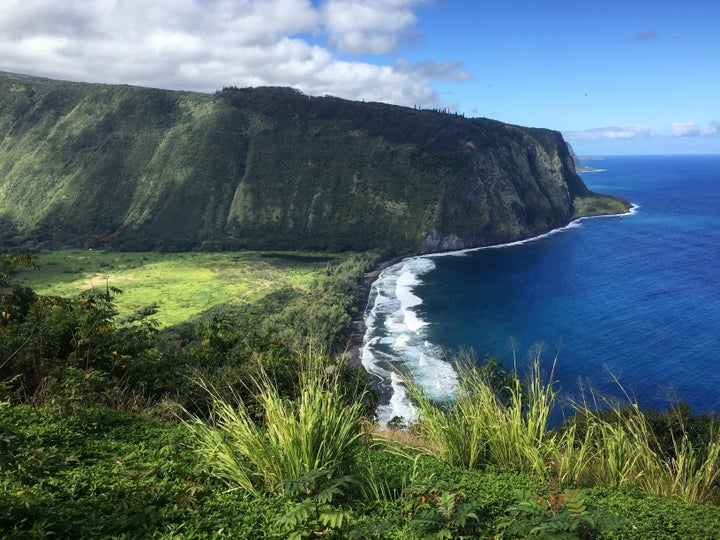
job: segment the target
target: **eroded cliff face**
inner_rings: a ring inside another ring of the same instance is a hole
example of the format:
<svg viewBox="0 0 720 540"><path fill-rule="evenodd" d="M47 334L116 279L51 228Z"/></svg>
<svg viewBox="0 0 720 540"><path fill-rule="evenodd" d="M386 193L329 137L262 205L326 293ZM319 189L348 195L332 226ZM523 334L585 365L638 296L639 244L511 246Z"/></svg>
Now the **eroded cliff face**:
<svg viewBox="0 0 720 540"><path fill-rule="evenodd" d="M405 254L458 249L526 238L566 223L574 216L574 201L590 194L575 172L567 146L558 132L518 127L484 119L469 119L446 113L331 98L312 98L286 88L230 89L211 95L117 86L68 83L0 73L0 244L33 247L67 245L108 246L118 249L295 249L362 250L377 248ZM597 208L594 200L583 208Z"/></svg>
<svg viewBox="0 0 720 540"><path fill-rule="evenodd" d="M542 143L520 128L510 126L506 127L512 134L502 147L496 147L485 152L478 152L473 156L470 169L457 177L444 194L435 228L423 241L419 249L420 253L463 249L513 241L537 235L568 223L574 215L573 201L576 197L589 194L588 190L577 176L566 145L559 133L539 132L546 139Z"/></svg>

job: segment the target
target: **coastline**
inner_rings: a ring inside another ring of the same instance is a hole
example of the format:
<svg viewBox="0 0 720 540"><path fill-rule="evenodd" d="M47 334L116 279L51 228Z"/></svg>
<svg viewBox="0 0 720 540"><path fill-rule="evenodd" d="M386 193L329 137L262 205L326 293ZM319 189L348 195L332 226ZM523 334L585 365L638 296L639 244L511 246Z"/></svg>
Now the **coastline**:
<svg viewBox="0 0 720 540"><path fill-rule="evenodd" d="M361 352L367 330L365 322L365 314L372 286L385 269L406 259L418 256L453 256L478 250L500 248L535 241L572 227L577 223L587 219L598 217L620 217L634 214L638 206L630 202L628 207L621 213L604 213L588 216L575 216L565 225L535 236L507 243L495 244L462 249L395 257L381 262L370 271L365 273L359 281L355 312L350 322L349 344L345 354L349 360L352 367L365 369L362 363Z"/></svg>
<svg viewBox="0 0 720 540"><path fill-rule="evenodd" d="M364 369L361 359L361 351L367 328L365 322L365 312L369 299L370 292L373 284L378 278L383 270L405 259L407 257L395 257L379 263L371 270L363 275L358 282L358 291L356 303L356 309L351 319L350 325L349 344L346 354L349 358L352 367Z"/></svg>

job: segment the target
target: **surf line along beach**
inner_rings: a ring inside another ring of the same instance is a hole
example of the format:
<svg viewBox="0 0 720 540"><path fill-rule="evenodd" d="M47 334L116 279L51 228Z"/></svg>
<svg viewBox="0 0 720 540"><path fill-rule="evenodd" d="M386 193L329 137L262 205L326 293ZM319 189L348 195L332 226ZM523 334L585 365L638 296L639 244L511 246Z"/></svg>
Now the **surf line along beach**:
<svg viewBox="0 0 720 540"><path fill-rule="evenodd" d="M383 425L395 417L400 417L413 422L417 417L417 413L410 401L404 379L412 379L431 397L440 401L451 399L457 394L458 378L455 369L446 359L442 349L428 340L424 331L428 324L417 310L423 300L412 292L422 281L422 277L436 267L434 260L439 257L462 256L475 251L506 248L536 241L581 226L582 221L589 218L580 218L565 226L531 238L508 243L449 252L416 256L388 263L379 271L367 275L366 279L377 276L370 286L363 315L364 335L357 354L362 365L375 379L375 388L379 391L380 399L376 412L378 422ZM628 213L601 217L627 216L633 213L637 207L633 206Z"/></svg>

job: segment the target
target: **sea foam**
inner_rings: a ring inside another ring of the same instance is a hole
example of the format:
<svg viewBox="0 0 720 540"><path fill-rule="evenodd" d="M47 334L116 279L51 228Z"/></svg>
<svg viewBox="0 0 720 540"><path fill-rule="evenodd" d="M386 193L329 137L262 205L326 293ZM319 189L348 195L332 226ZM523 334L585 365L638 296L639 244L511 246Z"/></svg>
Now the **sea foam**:
<svg viewBox="0 0 720 540"><path fill-rule="evenodd" d="M381 402L376 411L379 422L384 425L396 415L412 422L417 418L417 412L408 399L408 391L404 379L414 380L429 396L441 401L454 397L457 387L457 375L453 367L443 359L442 350L427 340L423 330L428 324L417 310L423 300L413 293L414 288L422 283L421 276L435 268L435 264L429 257L413 257L386 268L372 286L365 314L366 333L363 346L361 360L366 370L377 378L377 385L381 395Z"/></svg>

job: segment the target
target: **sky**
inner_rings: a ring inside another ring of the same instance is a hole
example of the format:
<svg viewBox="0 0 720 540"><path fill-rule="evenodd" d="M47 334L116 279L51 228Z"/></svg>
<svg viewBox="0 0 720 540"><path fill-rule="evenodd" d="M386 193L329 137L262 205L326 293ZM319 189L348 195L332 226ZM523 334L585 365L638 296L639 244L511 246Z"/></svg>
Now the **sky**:
<svg viewBox="0 0 720 540"><path fill-rule="evenodd" d="M720 153L720 2L714 0L269 0L0 0L0 70L74 81L132 84L162 88L213 92L226 86L291 86L311 95L324 95L418 107L447 109L471 117L485 117L515 124L560 130L579 155Z"/></svg>

